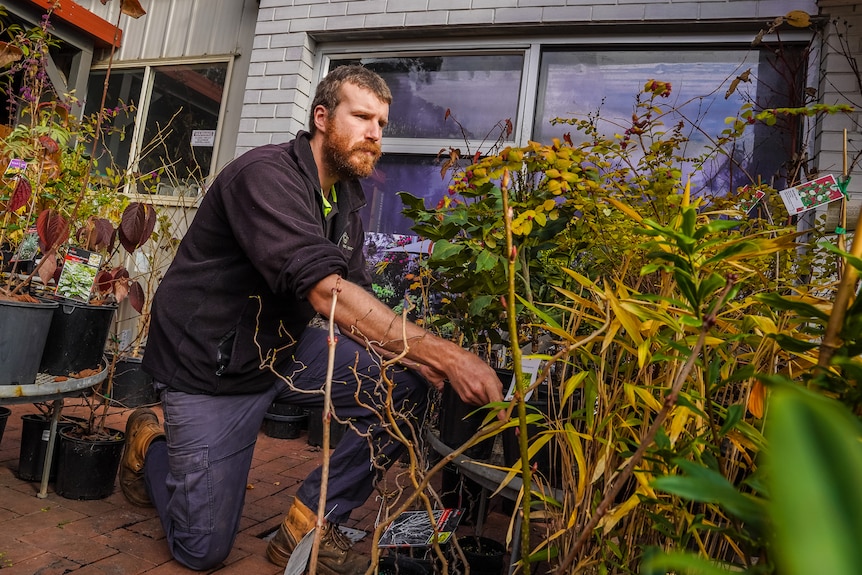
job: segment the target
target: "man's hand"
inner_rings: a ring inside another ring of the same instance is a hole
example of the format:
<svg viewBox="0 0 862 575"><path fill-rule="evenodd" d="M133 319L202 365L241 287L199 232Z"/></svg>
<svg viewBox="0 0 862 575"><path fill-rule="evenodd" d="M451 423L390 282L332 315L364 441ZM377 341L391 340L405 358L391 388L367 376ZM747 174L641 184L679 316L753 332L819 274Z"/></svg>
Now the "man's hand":
<svg viewBox="0 0 862 575"><path fill-rule="evenodd" d="M499 402L503 401L502 388L502 383L494 370L477 356L453 345L453 354L446 366L446 375L453 388L465 403L479 406L492 402Z"/></svg>
<svg viewBox="0 0 862 575"><path fill-rule="evenodd" d="M404 323L394 312L362 288L335 275L331 275L317 283L308 295L308 299L316 311L327 317L332 311L333 293L339 293L334 310L334 319L342 333L349 334L355 330L372 343L397 355L405 351L405 343L409 346L401 362L410 367L414 367L435 387L442 389L443 381L447 380L463 401L476 406L502 401L502 385L494 370L477 356L455 344L432 334L411 322ZM411 361L418 365L411 366Z"/></svg>

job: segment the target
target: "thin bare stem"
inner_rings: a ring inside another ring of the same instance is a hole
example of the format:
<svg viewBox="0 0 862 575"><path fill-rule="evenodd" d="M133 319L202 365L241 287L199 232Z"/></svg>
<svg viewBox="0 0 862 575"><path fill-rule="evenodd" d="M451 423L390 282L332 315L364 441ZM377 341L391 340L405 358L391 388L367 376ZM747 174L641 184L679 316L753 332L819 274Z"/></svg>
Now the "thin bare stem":
<svg viewBox="0 0 862 575"><path fill-rule="evenodd" d="M332 290L332 298L328 326L329 331L328 338L328 352L326 376L324 384L324 397L322 447L323 454L321 482L317 514L317 523L309 566L309 573L316 573L317 561L323 528L325 523L329 468L331 456L330 451L330 427L332 406L331 401L331 390L337 339L334 320L338 294L340 290L340 280Z"/></svg>

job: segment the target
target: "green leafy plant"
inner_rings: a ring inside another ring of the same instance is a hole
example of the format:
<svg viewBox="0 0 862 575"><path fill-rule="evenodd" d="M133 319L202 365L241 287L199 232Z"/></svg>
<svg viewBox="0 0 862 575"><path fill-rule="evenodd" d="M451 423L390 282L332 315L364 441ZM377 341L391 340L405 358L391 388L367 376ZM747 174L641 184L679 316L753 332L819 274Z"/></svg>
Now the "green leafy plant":
<svg viewBox="0 0 862 575"><path fill-rule="evenodd" d="M38 274L45 286L55 280L70 236L82 248L105 253L104 266L97 280L96 301L111 296L118 301L124 298L134 286L123 267L110 263L117 239L129 254L148 241L157 218L151 205L130 201L122 193L128 186L153 176L114 171L110 177L96 173L92 152L105 132L113 133L112 119L131 111L131 107L103 109L89 117L77 118L70 111L76 102L74 96L59 93L49 81L46 71L50 48L58 44L50 32L50 9L39 25L26 29L19 26L8 26L1 31L6 39L0 46L5 57L0 61L7 69L0 77L11 115L22 119L15 125L2 127L3 140L0 146L0 169L5 170L0 186L0 206L3 218L0 227L0 244L11 243L13 247L31 237L32 228L37 232L41 258L37 267L23 282L14 274L7 275L3 291L8 296L24 296L31 276ZM138 2L124 2L123 12L140 8ZM19 78L22 86L16 90L14 80Z"/></svg>
<svg viewBox="0 0 862 575"><path fill-rule="evenodd" d="M670 556L709 572L773 573L783 568L770 518L769 470L759 465L770 457L769 390L777 376L802 384L858 412L857 326L852 312L837 332L835 357L821 366L814 351L827 341L835 266L811 267L811 260L853 261L854 257L818 243L828 231L812 230L806 258L800 258L799 239L774 189L760 183L771 177L750 173L748 185L713 195L690 193L683 174L699 172L713 158L726 158L725 166L742 167L732 149L751 126L798 130L800 120L848 110L800 99L799 106L773 110L747 103L699 157L686 157L684 122L667 128L669 84L651 79L636 100L631 124L613 136L600 135L595 119L558 121L572 125L582 135L476 156L454 176L449 196L433 209L408 194L401 195L415 231L435 244L424 265L431 290L443 295L443 307L430 326L454 325L468 346L482 341L534 343L546 365L537 385L548 385L548 407L542 414L522 410L522 396L510 409L522 430L521 465L506 469L507 479L519 474L533 490L520 501L528 533L530 510L535 503L544 507L543 537L526 540L530 561L546 561L555 573L635 573L683 566L665 561ZM528 464L543 446L550 446L555 469L546 476ZM760 217L747 215L743 207L758 192L765 192ZM529 438L523 433L527 420L544 430ZM500 430L489 425L482 437ZM792 173L804 177L801 164Z"/></svg>

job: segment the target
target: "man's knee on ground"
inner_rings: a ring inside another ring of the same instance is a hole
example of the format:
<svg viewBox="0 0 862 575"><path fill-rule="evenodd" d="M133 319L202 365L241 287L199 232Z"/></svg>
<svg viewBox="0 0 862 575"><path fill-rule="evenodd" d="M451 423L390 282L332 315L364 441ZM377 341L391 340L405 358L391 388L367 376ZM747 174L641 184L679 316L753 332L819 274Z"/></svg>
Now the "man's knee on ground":
<svg viewBox="0 0 862 575"><path fill-rule="evenodd" d="M176 560L191 569L199 571L209 570L223 563L231 551L235 534L228 537L218 537L215 533L205 534L179 534L175 532L170 540L171 553Z"/></svg>

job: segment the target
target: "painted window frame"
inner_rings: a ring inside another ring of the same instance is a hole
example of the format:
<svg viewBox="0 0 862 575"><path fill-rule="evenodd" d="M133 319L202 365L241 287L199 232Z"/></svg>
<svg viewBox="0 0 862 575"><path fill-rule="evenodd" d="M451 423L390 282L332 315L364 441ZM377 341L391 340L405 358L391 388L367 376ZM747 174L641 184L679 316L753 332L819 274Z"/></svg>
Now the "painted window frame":
<svg viewBox="0 0 862 575"><path fill-rule="evenodd" d="M224 84L222 88L212 154L208 173L201 175L204 187L208 186L217 174L220 165L219 156L223 135L227 102L236 59L234 55L215 55L206 57L182 58L151 60L143 60L115 63L111 67L111 74L121 72L135 70L143 71L140 98L131 120L133 131L125 137L130 138L129 160L126 169L130 171L137 171L139 167L139 154L145 145L144 134L152 101L153 86L156 73L166 67L184 65L222 64L226 66ZM153 193L141 194L135 190L127 189L127 194L131 197L148 199L162 205L187 206L190 198L182 195ZM109 68L106 64L92 66L91 72L103 72ZM88 97L101 99L101 94L88 94ZM191 199L199 201L203 194L199 193ZM106 106L114 104L106 101Z"/></svg>

